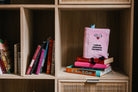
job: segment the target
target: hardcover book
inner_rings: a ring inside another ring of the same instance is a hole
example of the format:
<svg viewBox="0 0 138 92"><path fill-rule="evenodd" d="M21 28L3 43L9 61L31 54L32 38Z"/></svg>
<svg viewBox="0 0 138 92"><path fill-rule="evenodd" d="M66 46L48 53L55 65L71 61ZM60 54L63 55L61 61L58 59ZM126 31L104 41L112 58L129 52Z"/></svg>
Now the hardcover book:
<svg viewBox="0 0 138 92"><path fill-rule="evenodd" d="M52 57L51 70L51 74L54 75L55 73L55 41L53 41L53 46L52 53Z"/></svg>
<svg viewBox="0 0 138 92"><path fill-rule="evenodd" d="M42 62L45 50L43 48L41 54L39 61L36 73L38 75L39 74Z"/></svg>
<svg viewBox="0 0 138 92"><path fill-rule="evenodd" d="M93 61L97 64L109 64L113 62L113 57L109 58L102 60L98 59L100 58L95 58ZM77 61L83 62L87 62L91 63L92 59L91 61L91 58L89 58L77 57Z"/></svg>
<svg viewBox="0 0 138 92"><path fill-rule="evenodd" d="M88 67L84 67L74 66L73 64L72 68L81 68L86 69L99 70L104 71L106 69L104 68L94 68Z"/></svg>
<svg viewBox="0 0 138 92"><path fill-rule="evenodd" d="M41 66L41 67L40 71L41 73L44 68L45 63L47 67L47 58L46 60L48 51L49 44L49 40L47 40L46 44L45 51L43 59ZM46 68L45 69L46 71Z"/></svg>
<svg viewBox="0 0 138 92"><path fill-rule="evenodd" d="M18 43L16 44L14 44L14 73L17 74L17 73L20 74L20 69L21 71L20 67L21 69L21 64L20 66L21 62L20 58L19 60L20 56L20 44Z"/></svg>
<svg viewBox="0 0 138 92"><path fill-rule="evenodd" d="M33 57L28 69L26 74L29 75L33 66L34 63L39 52L41 47L39 44L38 46Z"/></svg>
<svg viewBox="0 0 138 92"><path fill-rule="evenodd" d="M52 57L52 52L53 44L53 40L49 40L49 43L48 54L47 67L47 72L45 73L50 74L51 74L51 69Z"/></svg>
<svg viewBox="0 0 138 92"><path fill-rule="evenodd" d="M46 43L47 42L43 42L39 51L35 60L32 68L30 74L35 73L36 73L38 64L41 54L42 50L44 47Z"/></svg>
<svg viewBox="0 0 138 92"><path fill-rule="evenodd" d="M84 62L76 61L74 65L80 67L85 67L98 68L102 68L103 69L104 68L105 69L109 67L111 65L109 64L96 64L94 65L88 62Z"/></svg>
<svg viewBox="0 0 138 92"><path fill-rule="evenodd" d="M75 68L71 67L74 65L71 65L66 67L66 72L77 74L87 75L100 77L112 71L111 67L109 67L103 71L99 70L86 69L80 68Z"/></svg>

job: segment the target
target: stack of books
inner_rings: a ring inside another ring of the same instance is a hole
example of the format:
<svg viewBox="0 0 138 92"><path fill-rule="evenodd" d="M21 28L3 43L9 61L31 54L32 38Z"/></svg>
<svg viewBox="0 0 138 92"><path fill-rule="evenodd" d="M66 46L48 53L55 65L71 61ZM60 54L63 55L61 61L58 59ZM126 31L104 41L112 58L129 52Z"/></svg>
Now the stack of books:
<svg viewBox="0 0 138 92"><path fill-rule="evenodd" d="M26 74L29 75L33 73L38 75L40 73L45 72L46 74L50 74L54 75L55 67L55 52L54 54L55 48L55 43L53 39L51 39L46 41L45 41L41 44L43 45L38 45L33 57L29 66L27 70Z"/></svg>
<svg viewBox="0 0 138 92"><path fill-rule="evenodd" d="M9 54L7 45L7 41L2 41L4 40L0 39L0 74L10 73L11 71L11 62Z"/></svg>
<svg viewBox="0 0 138 92"><path fill-rule="evenodd" d="M111 66L110 62L111 64L113 61L113 57L105 59L104 57L96 58L89 58L77 57L77 61L75 61L74 65L67 66L66 68L66 72L78 74L88 75L92 76L96 76L99 77L108 73L112 71Z"/></svg>

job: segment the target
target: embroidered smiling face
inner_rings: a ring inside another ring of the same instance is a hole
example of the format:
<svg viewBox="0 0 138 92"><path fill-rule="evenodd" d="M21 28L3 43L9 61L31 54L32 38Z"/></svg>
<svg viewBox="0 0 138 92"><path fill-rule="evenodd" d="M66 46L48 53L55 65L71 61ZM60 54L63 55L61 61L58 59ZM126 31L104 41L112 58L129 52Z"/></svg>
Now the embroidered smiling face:
<svg viewBox="0 0 138 92"><path fill-rule="evenodd" d="M98 39L102 38L102 34L94 34L94 36Z"/></svg>

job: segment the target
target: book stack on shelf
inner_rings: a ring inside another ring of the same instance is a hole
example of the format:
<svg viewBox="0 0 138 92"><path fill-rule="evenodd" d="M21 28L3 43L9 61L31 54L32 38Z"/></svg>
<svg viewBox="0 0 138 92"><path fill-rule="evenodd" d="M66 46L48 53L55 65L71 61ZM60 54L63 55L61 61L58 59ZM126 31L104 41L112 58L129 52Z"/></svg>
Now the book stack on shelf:
<svg viewBox="0 0 138 92"><path fill-rule="evenodd" d="M4 74L12 72L11 71L11 60L9 54L7 45L7 41L2 41L4 40L0 39L0 74Z"/></svg>
<svg viewBox="0 0 138 92"><path fill-rule="evenodd" d="M74 65L67 66L66 68L66 72L80 74L86 75L95 76L99 77L112 71L110 63L114 62L113 61L113 57L106 59L105 59L102 57L98 58L100 59L94 58L96 59L92 58L89 58L77 57L77 60L74 64Z"/></svg>
<svg viewBox="0 0 138 92"><path fill-rule="evenodd" d="M54 73L55 69L55 51L54 53L55 49L54 51L55 47L55 41L53 39L49 39L49 40L43 42L42 45L38 45L33 57L26 73L27 75L34 74L32 73L39 75L37 74L41 73L45 72L43 73L54 75L55 71Z"/></svg>
<svg viewBox="0 0 138 92"><path fill-rule="evenodd" d="M108 73L112 71L111 66L112 61L113 63L113 57L108 57L109 53L108 55L108 51L109 37L110 29L103 29L95 28L95 25L92 25L91 28L86 27L85 29L84 38L83 57L77 57L77 61L75 61L74 65L67 66L66 68L66 72L80 74L86 75L97 76L99 77Z"/></svg>

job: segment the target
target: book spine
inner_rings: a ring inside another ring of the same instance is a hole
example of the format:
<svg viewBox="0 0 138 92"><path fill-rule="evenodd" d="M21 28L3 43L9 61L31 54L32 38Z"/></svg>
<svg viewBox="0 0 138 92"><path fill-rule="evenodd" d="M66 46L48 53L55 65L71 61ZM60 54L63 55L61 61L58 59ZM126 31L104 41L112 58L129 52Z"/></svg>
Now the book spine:
<svg viewBox="0 0 138 92"><path fill-rule="evenodd" d="M76 61L74 65L80 67L85 67L98 68L104 68L104 69L108 68L110 64L104 65L106 64L97 64L93 65L90 63L86 62L82 62Z"/></svg>
<svg viewBox="0 0 138 92"><path fill-rule="evenodd" d="M3 74L1 67L0 65L0 75Z"/></svg>
<svg viewBox="0 0 138 92"><path fill-rule="evenodd" d="M13 62L12 64L10 54L8 49L8 45L7 41L4 41L4 49L3 49L5 57L7 62L8 68L8 73L9 73L13 70L11 70L13 67L12 66ZM12 68L11 68L11 67L12 67Z"/></svg>
<svg viewBox="0 0 138 92"><path fill-rule="evenodd" d="M108 64L113 62L113 57L109 58L104 60L104 64Z"/></svg>
<svg viewBox="0 0 138 92"><path fill-rule="evenodd" d="M26 74L29 75L33 66L33 65L38 54L41 47L39 44L38 46L33 57L28 69Z"/></svg>
<svg viewBox="0 0 138 92"><path fill-rule="evenodd" d="M0 52L1 58L3 62L7 73L8 73L9 70L8 65L6 59L6 58L3 53L3 50L0 50Z"/></svg>
<svg viewBox="0 0 138 92"><path fill-rule="evenodd" d="M41 46L40 51L39 51L37 56L34 62L34 64L31 70L30 74L35 73L36 73L38 64L39 62L40 57L42 50L44 47L46 43L44 41Z"/></svg>
<svg viewBox="0 0 138 92"><path fill-rule="evenodd" d="M77 57L77 61L83 62L87 62L91 63L91 59L89 58L87 58ZM104 64L104 60L102 60L95 58L94 61L95 63L100 64Z"/></svg>
<svg viewBox="0 0 138 92"><path fill-rule="evenodd" d="M111 65L110 67L109 67L103 71L100 72L100 76L102 76L112 71Z"/></svg>
<svg viewBox="0 0 138 92"><path fill-rule="evenodd" d="M16 53L18 54L17 61L17 73L20 74L21 74L21 53L19 52Z"/></svg>
<svg viewBox="0 0 138 92"><path fill-rule="evenodd" d="M84 67L72 66L72 68L77 68L86 69L95 70L99 70L104 71L106 69L102 68L94 68L88 67Z"/></svg>
<svg viewBox="0 0 138 92"><path fill-rule="evenodd" d="M0 63L1 69L3 73L6 73L6 69L2 60L1 55L0 56Z"/></svg>
<svg viewBox="0 0 138 92"><path fill-rule="evenodd" d="M70 68L66 67L66 72L72 73L85 75L96 76L96 71L92 71L81 69L74 68Z"/></svg>
<svg viewBox="0 0 138 92"><path fill-rule="evenodd" d="M49 40L47 40L46 48L45 51L44 56L41 67L40 71L41 73L44 67L44 64L46 60L47 54L48 52Z"/></svg>
<svg viewBox="0 0 138 92"><path fill-rule="evenodd" d="M18 58L17 51L17 44L14 44L14 73L17 74L17 56Z"/></svg>
<svg viewBox="0 0 138 92"><path fill-rule="evenodd" d="M52 57L52 52L53 44L53 40L49 40L49 45L48 54L47 67L47 74L50 74L51 67Z"/></svg>
<svg viewBox="0 0 138 92"><path fill-rule="evenodd" d="M39 74L42 62L45 50L43 48L42 50L39 62L36 73L38 75Z"/></svg>
<svg viewBox="0 0 138 92"><path fill-rule="evenodd" d="M53 46L52 53L52 57L51 70L51 74L54 75L55 73L55 41L53 41Z"/></svg>

